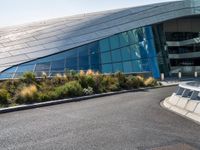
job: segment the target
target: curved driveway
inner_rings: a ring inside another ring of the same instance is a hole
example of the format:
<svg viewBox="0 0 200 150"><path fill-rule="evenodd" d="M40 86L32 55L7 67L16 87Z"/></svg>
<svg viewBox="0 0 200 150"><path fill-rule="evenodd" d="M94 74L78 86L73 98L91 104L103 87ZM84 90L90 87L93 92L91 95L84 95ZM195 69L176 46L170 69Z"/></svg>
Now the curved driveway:
<svg viewBox="0 0 200 150"><path fill-rule="evenodd" d="M52 149L58 150L62 149L73 150L131 150L135 149L142 150L171 145L171 147L185 145L183 147L200 149L200 126L192 122L177 115L167 111L160 107L159 101L170 95L174 91L175 87L168 87L166 88L154 89L146 91L122 94L100 98L92 99L85 101L64 104L28 110L4 114L0 114L0 150L9 149L17 149L21 150L25 149L29 150Z"/></svg>

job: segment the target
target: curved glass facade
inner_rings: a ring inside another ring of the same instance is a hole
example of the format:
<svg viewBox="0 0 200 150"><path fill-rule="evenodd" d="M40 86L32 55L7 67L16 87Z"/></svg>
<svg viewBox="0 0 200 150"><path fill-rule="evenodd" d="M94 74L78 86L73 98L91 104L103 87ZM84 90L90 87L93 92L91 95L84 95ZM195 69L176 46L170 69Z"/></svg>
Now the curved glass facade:
<svg viewBox="0 0 200 150"><path fill-rule="evenodd" d="M126 73L151 73L155 78L159 78L160 76L157 60L155 47L153 34L151 25L149 26L131 30L108 37L94 42L59 53L29 62L15 66L1 73L0 78L17 78L21 76L25 72L30 71L35 73L38 78L44 73L49 76L53 76L59 73L63 73L67 70L76 70L74 71L82 70L86 70L90 69L104 73L113 73L119 71Z"/></svg>

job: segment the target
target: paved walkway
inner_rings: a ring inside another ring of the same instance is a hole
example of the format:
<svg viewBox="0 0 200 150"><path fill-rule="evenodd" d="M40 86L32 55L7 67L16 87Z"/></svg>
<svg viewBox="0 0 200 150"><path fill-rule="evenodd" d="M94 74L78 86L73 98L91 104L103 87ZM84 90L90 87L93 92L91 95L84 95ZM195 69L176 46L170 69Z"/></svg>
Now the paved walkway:
<svg viewBox="0 0 200 150"><path fill-rule="evenodd" d="M0 114L0 150L28 150L41 150L52 149L83 150L143 150L166 146L168 147L177 149L177 147L193 148L200 149L200 126L190 121L160 107L160 101L171 94L175 89L175 87L168 87L164 88L154 89L147 91L122 94L93 99L85 101L71 103L40 108L22 111L4 114Z"/></svg>

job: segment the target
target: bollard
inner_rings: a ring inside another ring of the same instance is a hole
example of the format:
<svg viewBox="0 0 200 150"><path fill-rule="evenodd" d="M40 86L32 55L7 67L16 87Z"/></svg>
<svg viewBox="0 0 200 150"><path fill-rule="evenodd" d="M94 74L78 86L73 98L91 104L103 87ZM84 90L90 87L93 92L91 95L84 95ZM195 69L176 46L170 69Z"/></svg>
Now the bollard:
<svg viewBox="0 0 200 150"><path fill-rule="evenodd" d="M195 71L194 73L194 77L197 78L198 77L198 73Z"/></svg>
<svg viewBox="0 0 200 150"><path fill-rule="evenodd" d="M181 72L178 72L178 78L181 79L182 77L182 76Z"/></svg>
<svg viewBox="0 0 200 150"><path fill-rule="evenodd" d="M164 73L161 73L161 81L165 81L164 80L165 76L164 78Z"/></svg>

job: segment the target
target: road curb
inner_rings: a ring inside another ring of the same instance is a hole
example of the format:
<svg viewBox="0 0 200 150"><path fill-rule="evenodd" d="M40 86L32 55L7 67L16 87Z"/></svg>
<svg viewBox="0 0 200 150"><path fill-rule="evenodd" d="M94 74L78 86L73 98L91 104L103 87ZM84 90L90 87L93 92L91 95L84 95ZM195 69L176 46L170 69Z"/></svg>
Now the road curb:
<svg viewBox="0 0 200 150"><path fill-rule="evenodd" d="M44 102L31 104L21 105L11 107L3 108L0 109L0 114L5 113L7 113L17 111L24 110L36 108L48 106L61 104L65 103L76 102L90 99L94 98L98 98L101 97L114 95L126 93L131 92L145 91L145 90L161 88L176 86L179 84L174 84L172 85L168 85L153 87L142 88L129 90L125 90L113 92L104 93L100 94L96 94L92 95L79 97L71 98L56 100Z"/></svg>

